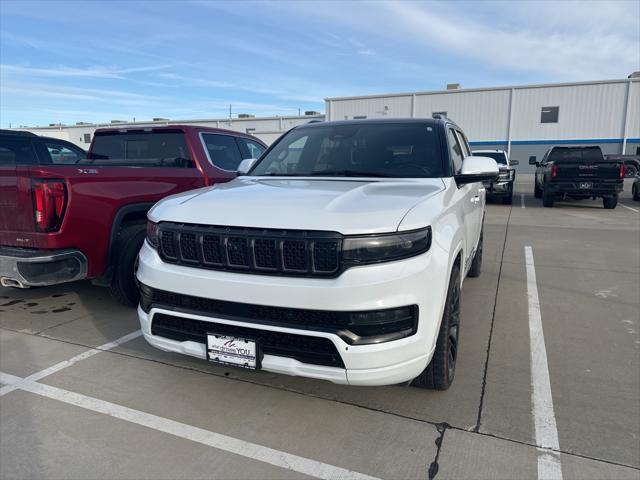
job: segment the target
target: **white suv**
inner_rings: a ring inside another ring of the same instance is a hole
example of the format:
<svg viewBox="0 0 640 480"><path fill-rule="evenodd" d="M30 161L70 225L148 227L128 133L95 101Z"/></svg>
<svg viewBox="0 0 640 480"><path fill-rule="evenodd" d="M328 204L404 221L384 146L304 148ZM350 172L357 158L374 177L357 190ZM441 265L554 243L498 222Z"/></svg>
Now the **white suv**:
<svg viewBox="0 0 640 480"><path fill-rule="evenodd" d="M149 213L147 239L139 255L140 305L138 311L143 333L148 342L162 350L181 353L224 364L320 379L351 385L383 385L410 382L417 386L446 390L452 382L457 357L460 320L460 290L464 276L480 275L485 194L482 182L494 179L499 172L494 159L472 156L466 138L458 126L446 119L400 119L314 123L294 128L272 145L259 160L244 160L239 167L241 175L233 181L173 196L158 203Z"/></svg>

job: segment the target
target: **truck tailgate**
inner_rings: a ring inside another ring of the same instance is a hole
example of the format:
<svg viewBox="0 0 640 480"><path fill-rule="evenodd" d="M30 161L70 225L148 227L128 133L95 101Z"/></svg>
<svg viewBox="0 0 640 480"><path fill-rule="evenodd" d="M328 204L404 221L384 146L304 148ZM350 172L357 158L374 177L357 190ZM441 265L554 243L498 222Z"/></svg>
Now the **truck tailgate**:
<svg viewBox="0 0 640 480"><path fill-rule="evenodd" d="M0 172L0 204L6 205L0 218L0 245L44 249L77 248L91 258L95 255L106 258L115 215L123 207L130 205L152 204L169 195L204 186L205 180L197 168L176 168L150 167L146 168L74 165L49 165L18 168L9 173L6 168ZM45 233L36 231L33 199L32 184L44 181L58 181L65 184L66 202L60 228L56 231Z"/></svg>
<svg viewBox="0 0 640 480"><path fill-rule="evenodd" d="M9 231L20 232L34 232L34 219L32 206L31 189L31 172L29 167L13 166L9 165L7 166L0 166L0 233ZM15 243L15 245L22 245L19 234ZM0 244L6 244L3 239L0 235Z"/></svg>
<svg viewBox="0 0 640 480"><path fill-rule="evenodd" d="M560 181L567 180L616 180L620 178L620 171L621 163L607 160L595 162L566 162L555 163L556 173L554 178Z"/></svg>

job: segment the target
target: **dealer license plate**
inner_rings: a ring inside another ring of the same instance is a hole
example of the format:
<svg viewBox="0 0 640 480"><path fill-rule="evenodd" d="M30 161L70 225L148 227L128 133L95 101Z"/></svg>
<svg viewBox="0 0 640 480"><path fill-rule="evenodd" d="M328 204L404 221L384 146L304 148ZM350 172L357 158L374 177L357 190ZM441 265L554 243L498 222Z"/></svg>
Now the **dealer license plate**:
<svg viewBox="0 0 640 480"><path fill-rule="evenodd" d="M257 353L257 344L255 340L231 336L207 333L207 360L217 363L236 366L250 369L254 369L258 368Z"/></svg>
<svg viewBox="0 0 640 480"><path fill-rule="evenodd" d="M579 184L579 188L584 189L591 189L593 186L594 185L590 182L583 182Z"/></svg>

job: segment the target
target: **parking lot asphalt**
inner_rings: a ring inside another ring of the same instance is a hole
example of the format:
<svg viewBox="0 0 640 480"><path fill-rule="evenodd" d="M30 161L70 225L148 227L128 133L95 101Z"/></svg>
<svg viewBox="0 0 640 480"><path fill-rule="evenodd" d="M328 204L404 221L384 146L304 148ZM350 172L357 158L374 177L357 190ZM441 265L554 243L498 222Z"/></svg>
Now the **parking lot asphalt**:
<svg viewBox="0 0 640 480"><path fill-rule="evenodd" d="M0 478L22 478L432 478L640 478L640 203L632 201L628 182L616 210L603 210L601 201L559 202L550 210L532 195L532 176L521 175L512 206L489 203L485 223L485 248L482 276L464 282L460 350L454 385L444 393L397 386L372 388L340 386L321 381L229 368L156 350L134 333L139 328L135 311L116 304L107 291L84 282L29 290L0 288ZM543 334L543 344L534 342Z"/></svg>

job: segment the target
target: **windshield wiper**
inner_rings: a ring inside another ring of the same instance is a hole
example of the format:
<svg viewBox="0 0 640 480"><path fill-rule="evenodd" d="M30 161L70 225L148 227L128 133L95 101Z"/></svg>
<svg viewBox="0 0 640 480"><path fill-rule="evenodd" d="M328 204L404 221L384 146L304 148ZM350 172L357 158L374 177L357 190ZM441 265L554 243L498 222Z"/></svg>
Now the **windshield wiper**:
<svg viewBox="0 0 640 480"><path fill-rule="evenodd" d="M337 170L317 171L309 173L308 176L333 176L356 177L392 177L386 174L375 172L370 172L354 170L346 169L344 170Z"/></svg>

